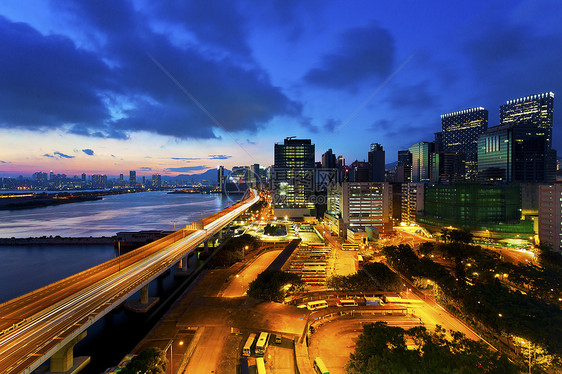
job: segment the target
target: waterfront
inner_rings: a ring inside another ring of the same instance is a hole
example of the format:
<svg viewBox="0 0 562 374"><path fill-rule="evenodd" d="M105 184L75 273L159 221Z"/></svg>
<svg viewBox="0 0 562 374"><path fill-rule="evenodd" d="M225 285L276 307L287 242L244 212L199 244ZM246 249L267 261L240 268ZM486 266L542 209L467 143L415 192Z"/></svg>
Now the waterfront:
<svg viewBox="0 0 562 374"><path fill-rule="evenodd" d="M168 194L163 191L108 196L98 201L62 205L36 209L0 212L0 237L34 237L62 235L67 237L86 236L111 236L120 231L134 231L151 229L170 230L210 215L233 203L227 198L216 195L184 194ZM21 246L0 246L0 303L101 263L115 257L116 253L112 245L25 245ZM76 346L75 355L92 355L92 362L83 373L99 373L109 366L114 365L134 347L165 311L165 307L146 315L137 315L118 308L89 329L87 337ZM157 279L150 287L150 295L166 300L174 291L186 286L183 280L177 280L171 275Z"/></svg>
<svg viewBox="0 0 562 374"><path fill-rule="evenodd" d="M8 211L0 211L0 238L15 238L50 236L58 235L65 237L113 236L120 231L163 230L171 230L198 220L214 213L233 203L228 197L224 198L220 195L200 194L169 194L165 191L150 191L138 193L104 196L102 200L68 204L31 209Z"/></svg>

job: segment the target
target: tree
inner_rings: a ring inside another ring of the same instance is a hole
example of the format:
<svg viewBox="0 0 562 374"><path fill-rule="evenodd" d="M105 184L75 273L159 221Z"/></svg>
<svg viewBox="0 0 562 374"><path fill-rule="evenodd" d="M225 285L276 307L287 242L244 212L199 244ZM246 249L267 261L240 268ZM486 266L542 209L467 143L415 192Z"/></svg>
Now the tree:
<svg viewBox="0 0 562 374"><path fill-rule="evenodd" d="M519 372L518 367L508 361L506 357L490 350L484 343L474 341L465 337L462 333L450 331L452 341L447 338L446 331L438 325L433 333L421 326L414 327L408 330L397 327L390 327L384 322L378 322L374 324L365 325L357 343L355 350L346 366L347 372L351 374L398 373L418 374L427 373L499 373L514 374ZM414 343L410 350L406 344L407 338Z"/></svg>
<svg viewBox="0 0 562 374"><path fill-rule="evenodd" d="M122 374L165 374L167 362L164 352L158 348L149 348L142 351L129 362L120 372Z"/></svg>
<svg viewBox="0 0 562 374"><path fill-rule="evenodd" d="M255 298L267 301L282 302L284 297L292 293L298 292L304 290L304 283L299 275L278 270L266 270L258 275L256 279L249 284L248 295Z"/></svg>

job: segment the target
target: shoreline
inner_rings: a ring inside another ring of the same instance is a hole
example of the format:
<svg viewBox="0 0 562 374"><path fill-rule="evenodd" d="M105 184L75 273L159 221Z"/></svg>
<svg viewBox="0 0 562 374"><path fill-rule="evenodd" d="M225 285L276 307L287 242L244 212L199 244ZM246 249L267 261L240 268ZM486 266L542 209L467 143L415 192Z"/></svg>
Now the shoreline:
<svg viewBox="0 0 562 374"><path fill-rule="evenodd" d="M90 245L109 244L113 245L116 239L116 236L88 237L68 237L52 236L48 237L45 236L41 237L15 238L16 237L8 238L0 238L0 246L27 245Z"/></svg>

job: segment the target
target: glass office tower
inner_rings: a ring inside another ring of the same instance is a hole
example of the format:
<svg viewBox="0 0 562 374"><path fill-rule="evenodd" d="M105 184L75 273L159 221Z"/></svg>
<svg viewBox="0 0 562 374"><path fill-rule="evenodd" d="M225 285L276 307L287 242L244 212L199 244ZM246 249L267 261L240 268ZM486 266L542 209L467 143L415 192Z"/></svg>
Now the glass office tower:
<svg viewBox="0 0 562 374"><path fill-rule="evenodd" d="M444 152L457 152L464 164L464 171L461 171L462 180L475 181L477 177L478 138L488 127L488 111L482 107L473 108L441 115L442 123L442 144Z"/></svg>
<svg viewBox="0 0 562 374"><path fill-rule="evenodd" d="M524 125L533 124L544 130L547 136L547 146L550 151L552 144L553 112L554 98L554 93L548 92L507 101L507 103L500 106L500 123L503 125Z"/></svg>

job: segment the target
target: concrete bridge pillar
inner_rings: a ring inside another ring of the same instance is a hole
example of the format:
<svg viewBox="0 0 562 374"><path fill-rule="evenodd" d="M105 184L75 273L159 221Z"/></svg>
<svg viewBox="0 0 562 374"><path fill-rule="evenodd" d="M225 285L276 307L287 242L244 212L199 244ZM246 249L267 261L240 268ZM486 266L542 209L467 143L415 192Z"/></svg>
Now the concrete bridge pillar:
<svg viewBox="0 0 562 374"><path fill-rule="evenodd" d="M149 300L149 296L148 291L149 283L141 288L141 294L140 303L143 304L147 304Z"/></svg>
<svg viewBox="0 0 562 374"><path fill-rule="evenodd" d="M204 241L204 251L207 251L208 249L208 239Z"/></svg>
<svg viewBox="0 0 562 374"><path fill-rule="evenodd" d="M189 267L189 262L188 255L186 255L186 256L182 258L182 271L183 271L187 272Z"/></svg>
<svg viewBox="0 0 562 374"><path fill-rule="evenodd" d="M56 353L50 358L50 373L76 373L89 363L91 357L82 357L74 359L73 353L73 349L75 345L87 335L86 330L79 335L73 339L63 347Z"/></svg>

